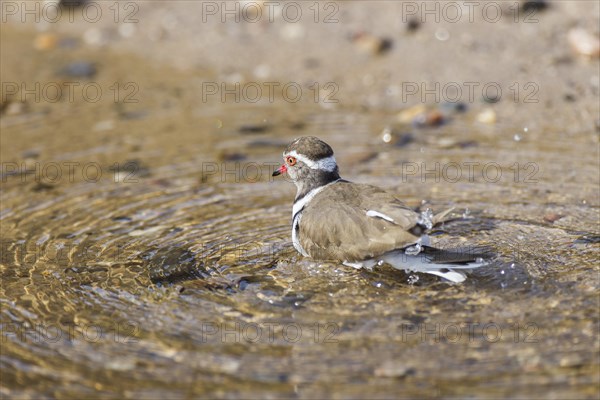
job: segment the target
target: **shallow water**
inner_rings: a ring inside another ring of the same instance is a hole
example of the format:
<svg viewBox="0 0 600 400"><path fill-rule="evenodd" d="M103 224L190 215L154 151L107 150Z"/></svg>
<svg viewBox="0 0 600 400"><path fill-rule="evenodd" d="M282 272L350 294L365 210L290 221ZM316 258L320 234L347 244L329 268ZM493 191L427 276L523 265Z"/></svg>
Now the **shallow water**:
<svg viewBox="0 0 600 400"><path fill-rule="evenodd" d="M197 396L236 398L366 398L459 396L516 397L594 398L598 394L600 346L598 340L599 234L598 163L598 133L584 123L565 129L534 119L520 141L513 137L525 127L518 118L489 128L476 122L473 111L457 115L442 128L401 127L399 133L410 133L412 139L401 145L383 143L380 132L395 119L395 112L321 108L318 104L221 105L217 107L189 106L194 91L184 83L204 78L155 67L136 79L146 88L142 102L118 108L108 99L96 104L35 104L23 115L2 115L1 307L2 339L2 395L15 398L64 397L184 398ZM412 207L455 208L455 218L432 235L437 246L492 246L497 257L489 267L474 271L463 285L450 285L433 277L409 274L384 267L369 271L312 262L297 255L290 243L290 214L294 188L290 183L270 176L286 143L296 136L316 133L333 145L344 178L384 186L400 194ZM125 61L116 55L107 73L111 79Z"/></svg>

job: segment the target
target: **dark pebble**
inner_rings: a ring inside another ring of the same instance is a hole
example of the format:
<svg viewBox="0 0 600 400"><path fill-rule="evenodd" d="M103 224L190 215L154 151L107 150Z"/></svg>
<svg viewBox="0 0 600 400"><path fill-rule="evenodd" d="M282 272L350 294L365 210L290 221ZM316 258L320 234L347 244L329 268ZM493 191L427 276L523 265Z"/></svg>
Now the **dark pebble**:
<svg viewBox="0 0 600 400"><path fill-rule="evenodd" d="M572 94L567 94L563 96L563 99L568 102L574 102L576 101L576 97Z"/></svg>
<svg viewBox="0 0 600 400"><path fill-rule="evenodd" d="M69 64L60 70L59 74L75 78L90 78L94 77L97 71L94 63L89 62L85 61L77 61Z"/></svg>
<svg viewBox="0 0 600 400"><path fill-rule="evenodd" d="M69 7L73 8L78 7L85 5L88 1L89 0L61 0L59 4L63 7Z"/></svg>
<svg viewBox="0 0 600 400"><path fill-rule="evenodd" d="M412 18L408 21L407 26L407 28L406 28L408 32L414 32L418 30L420 28L421 24L420 20L417 18Z"/></svg>
<svg viewBox="0 0 600 400"><path fill-rule="evenodd" d="M39 192L51 190L54 188L54 185L49 184L42 182L38 182L37 184L33 186L32 191L37 192Z"/></svg>
<svg viewBox="0 0 600 400"><path fill-rule="evenodd" d="M468 108L467 104L466 104L462 102L443 102L440 107L442 111L456 113L462 113L466 112Z"/></svg>
<svg viewBox="0 0 600 400"><path fill-rule="evenodd" d="M263 125L245 125L241 126L238 130L239 133L246 134L250 134L263 133L267 132L270 128L270 126L265 124Z"/></svg>
<svg viewBox="0 0 600 400"><path fill-rule="evenodd" d="M113 166L109 167L109 170L116 173L124 173L129 174L123 179L133 182L135 179L140 178L147 177L151 175L150 169L139 160L134 159L132 160L127 160L123 163L119 163L117 166Z"/></svg>
<svg viewBox="0 0 600 400"><path fill-rule="evenodd" d="M300 121L296 122L292 122L289 127L293 130L300 130L304 129L306 125L304 122Z"/></svg>
<svg viewBox="0 0 600 400"><path fill-rule="evenodd" d="M426 127L438 127L442 125L447 121L443 114L439 111L435 110L424 115L420 115L413 120L413 124L417 127L421 128Z"/></svg>
<svg viewBox="0 0 600 400"><path fill-rule="evenodd" d="M531 0L529 1L524 1L521 7L523 11L542 11L548 8L549 6L548 2L545 0Z"/></svg>
<svg viewBox="0 0 600 400"><path fill-rule="evenodd" d="M148 113L149 112L141 110L143 111L120 111L119 113L119 117L123 120L140 120L145 118L148 114Z"/></svg>
<svg viewBox="0 0 600 400"><path fill-rule="evenodd" d="M383 38L381 41L381 44L380 44L378 53L382 54L392 49L393 45L393 43L392 39L387 38Z"/></svg>
<svg viewBox="0 0 600 400"><path fill-rule="evenodd" d="M30 158L34 159L38 158L40 154L39 151L31 149L29 150L27 150L22 153L22 158L26 159Z"/></svg>
<svg viewBox="0 0 600 400"><path fill-rule="evenodd" d="M408 145L413 142L414 142L415 138L414 138L413 134L409 133L402 133L404 134L400 134L395 138L394 145L398 147L404 147Z"/></svg>
<svg viewBox="0 0 600 400"><path fill-rule="evenodd" d="M221 152L218 156L219 161L225 162L228 161L242 161L246 159L246 155L238 152Z"/></svg>

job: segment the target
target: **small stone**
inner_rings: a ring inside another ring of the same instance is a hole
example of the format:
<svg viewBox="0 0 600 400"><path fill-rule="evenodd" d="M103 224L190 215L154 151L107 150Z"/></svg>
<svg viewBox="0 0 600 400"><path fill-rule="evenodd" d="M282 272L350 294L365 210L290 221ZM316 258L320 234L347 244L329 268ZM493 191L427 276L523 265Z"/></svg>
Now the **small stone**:
<svg viewBox="0 0 600 400"><path fill-rule="evenodd" d="M446 29L442 28L438 28L435 33L435 36L437 40L442 41L447 41L450 37L450 32Z"/></svg>
<svg viewBox="0 0 600 400"><path fill-rule="evenodd" d="M565 355L560 359L559 363L560 367L579 367L585 364L581 356L575 353L570 353Z"/></svg>
<svg viewBox="0 0 600 400"><path fill-rule="evenodd" d="M414 18L414 17L410 19L409 20L406 28L408 32L413 32L417 31L420 27L421 26L421 22L418 18Z"/></svg>
<svg viewBox="0 0 600 400"><path fill-rule="evenodd" d="M462 113L466 112L468 108L467 104L466 104L462 102L443 102L440 107L441 110L445 112L452 113Z"/></svg>
<svg viewBox="0 0 600 400"><path fill-rule="evenodd" d="M478 122L487 124L492 125L496 123L497 119L495 111L492 109L488 108L479 113L476 118Z"/></svg>
<svg viewBox="0 0 600 400"><path fill-rule="evenodd" d="M282 28L281 32L281 36L286 40L291 41L303 38L305 35L305 29L301 24L289 23Z"/></svg>
<svg viewBox="0 0 600 400"><path fill-rule="evenodd" d="M79 7L85 5L88 1L89 0L60 0L60 5L64 7L74 7L72 8Z"/></svg>
<svg viewBox="0 0 600 400"><path fill-rule="evenodd" d="M406 124L412 123L414 119L421 115L425 114L426 108L424 104L419 104L414 106L407 109L403 110L399 113L398 112L397 118L398 122Z"/></svg>
<svg viewBox="0 0 600 400"><path fill-rule="evenodd" d="M89 29L85 31L83 35L83 39L86 44L97 46L101 46L107 44L108 40L105 34L99 29L94 27Z"/></svg>
<svg viewBox="0 0 600 400"><path fill-rule="evenodd" d="M74 78L91 78L97 73L94 63L89 62L85 61L77 61L68 64L60 70L59 74Z"/></svg>
<svg viewBox="0 0 600 400"><path fill-rule="evenodd" d="M242 125L238 130L239 133L246 134L253 134L264 133L268 131L271 127L270 125L266 124L256 124L254 125Z"/></svg>
<svg viewBox="0 0 600 400"><path fill-rule="evenodd" d="M40 153L38 150L32 149L31 149L24 151L22 154L22 158L27 159L36 159L39 157Z"/></svg>
<svg viewBox="0 0 600 400"><path fill-rule="evenodd" d="M45 50L49 50L54 48L57 46L58 40L57 36L52 33L42 33L35 38L34 43L34 48L41 51Z"/></svg>
<svg viewBox="0 0 600 400"><path fill-rule="evenodd" d="M222 151L218 153L217 157L219 161L223 162L227 162L242 161L246 159L246 155L238 152Z"/></svg>
<svg viewBox="0 0 600 400"><path fill-rule="evenodd" d="M257 78L261 79L265 79L269 77L271 73L270 65L266 64L260 64L254 68L253 73Z"/></svg>
<svg viewBox="0 0 600 400"><path fill-rule="evenodd" d="M362 32L355 34L352 38L352 40L359 50L368 53L375 55L379 55L384 53L388 51L392 48L393 44L392 40L388 38L381 38L371 34Z"/></svg>
<svg viewBox="0 0 600 400"><path fill-rule="evenodd" d="M19 115L25 112L27 107L26 103L18 101L16 102L10 102L5 106L4 113L7 115Z"/></svg>
<svg viewBox="0 0 600 400"><path fill-rule="evenodd" d="M383 363L380 367L376 368L374 372L375 376L379 377L392 378L398 378L416 374L415 373L415 369L399 361L388 361Z"/></svg>
<svg viewBox="0 0 600 400"><path fill-rule="evenodd" d="M102 131L108 131L114 129L114 125L115 125L113 120L103 120L105 121L100 121L95 124L92 129L92 130L97 132Z"/></svg>
<svg viewBox="0 0 600 400"><path fill-rule="evenodd" d="M427 114L425 122L427 126L432 127L436 127L441 125L445 123L446 121L444 115L440 112L436 110L434 110Z"/></svg>
<svg viewBox="0 0 600 400"><path fill-rule="evenodd" d="M557 213L548 213L544 215L543 218L545 222L552 223L564 217L565 216Z"/></svg>
<svg viewBox="0 0 600 400"><path fill-rule="evenodd" d="M527 0L529 1L524 1L521 6L521 9L526 12L529 11L542 11L548 8L549 4L546 0Z"/></svg>
<svg viewBox="0 0 600 400"><path fill-rule="evenodd" d="M573 49L578 53L585 56L589 57L596 58L600 57L600 40L597 35L594 35L585 30L581 28L572 28L568 33L568 40Z"/></svg>
<svg viewBox="0 0 600 400"><path fill-rule="evenodd" d="M391 127L387 126L382 130L381 134L381 138L383 142L387 144L391 144L398 147L403 147L413 142L415 137L410 133L406 132L400 132L395 130Z"/></svg>

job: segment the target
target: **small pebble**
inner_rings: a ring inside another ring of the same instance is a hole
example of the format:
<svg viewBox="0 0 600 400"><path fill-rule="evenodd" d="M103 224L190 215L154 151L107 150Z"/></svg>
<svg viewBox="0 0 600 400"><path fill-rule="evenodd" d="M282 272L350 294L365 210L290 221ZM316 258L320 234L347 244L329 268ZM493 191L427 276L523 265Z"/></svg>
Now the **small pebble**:
<svg viewBox="0 0 600 400"><path fill-rule="evenodd" d="M57 47L58 39L56 35L51 33L42 33L35 38L34 43L34 48L41 51L45 50L49 50Z"/></svg>
<svg viewBox="0 0 600 400"><path fill-rule="evenodd" d="M449 31L443 28L440 28L436 30L435 35L436 39L440 41L446 41L450 38L450 34Z"/></svg>
<svg viewBox="0 0 600 400"><path fill-rule="evenodd" d="M388 38L381 38L368 33L361 32L356 34L352 38L352 40L359 50L368 53L375 55L379 55L384 53L388 51L392 48L393 44L392 40Z"/></svg>
<svg viewBox="0 0 600 400"><path fill-rule="evenodd" d="M556 213L548 213L543 216L543 219L545 222L552 223L564 217L563 215Z"/></svg>
<svg viewBox="0 0 600 400"><path fill-rule="evenodd" d="M489 124L491 125L496 123L497 119L495 111L489 108L484 110L477 115L477 121L482 123Z"/></svg>
<svg viewBox="0 0 600 400"><path fill-rule="evenodd" d="M264 133L268 131L271 127L270 125L266 124L260 124L252 125L248 124L250 125L242 125L238 130L239 133L246 134L251 134Z"/></svg>
<svg viewBox="0 0 600 400"><path fill-rule="evenodd" d="M414 32L418 30L420 28L421 24L420 20L417 18L412 17L408 22L406 28L408 32Z"/></svg>
<svg viewBox="0 0 600 400"><path fill-rule="evenodd" d="M415 374L415 369L405 364L407 363L400 361L388 361L379 367L374 371L374 375L378 377L395 378L405 377L406 376Z"/></svg>
<svg viewBox="0 0 600 400"><path fill-rule="evenodd" d="M422 128L427 127L437 127L443 125L447 120L441 112L437 110L433 110L424 114L420 114L415 117L412 122L414 126Z"/></svg>
<svg viewBox="0 0 600 400"><path fill-rule="evenodd" d="M424 104L419 104L414 106L407 109L403 110L399 113L398 112L397 118L398 122L406 124L411 123L414 119L420 115L425 114L426 108Z"/></svg>
<svg viewBox="0 0 600 400"><path fill-rule="evenodd" d="M600 40L598 35L594 35L585 30L581 28L572 28L568 33L568 40L573 49L578 53L585 56L589 57L596 58L600 57Z"/></svg>
<svg viewBox="0 0 600 400"><path fill-rule="evenodd" d="M547 9L549 5L547 1L545 0L527 0L529 1L524 1L521 6L522 11L530 11L534 10L537 11L541 11Z"/></svg>
<svg viewBox="0 0 600 400"><path fill-rule="evenodd" d="M76 61L68 64L59 71L59 74L74 78L91 78L95 75L97 71L95 66L93 63L85 61Z"/></svg>
<svg viewBox="0 0 600 400"><path fill-rule="evenodd" d="M19 115L25 112L27 107L26 103L17 101L19 102L10 102L5 106L4 113L7 115Z"/></svg>
<svg viewBox="0 0 600 400"><path fill-rule="evenodd" d="M114 125L115 125L113 120L103 120L105 121L100 121L95 124L92 129L92 130L97 132L102 131L108 131L114 129Z"/></svg>

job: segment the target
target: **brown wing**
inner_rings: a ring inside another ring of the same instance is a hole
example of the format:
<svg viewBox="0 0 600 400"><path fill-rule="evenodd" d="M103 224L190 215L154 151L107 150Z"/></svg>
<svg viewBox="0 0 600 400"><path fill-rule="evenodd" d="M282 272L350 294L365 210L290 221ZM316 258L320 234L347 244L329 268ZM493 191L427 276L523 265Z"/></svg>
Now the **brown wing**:
<svg viewBox="0 0 600 400"><path fill-rule="evenodd" d="M374 257L389 251L410 245L419 238L408 231L416 225L419 215L394 196L377 187L346 182L338 182L319 193L303 210L299 228L299 240L302 247L312 258L347 261L356 261Z"/></svg>

